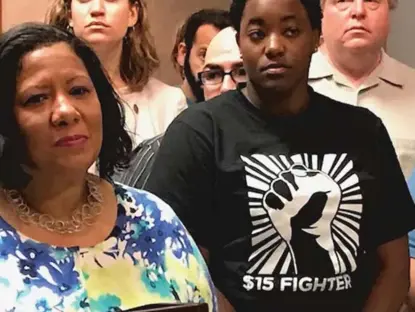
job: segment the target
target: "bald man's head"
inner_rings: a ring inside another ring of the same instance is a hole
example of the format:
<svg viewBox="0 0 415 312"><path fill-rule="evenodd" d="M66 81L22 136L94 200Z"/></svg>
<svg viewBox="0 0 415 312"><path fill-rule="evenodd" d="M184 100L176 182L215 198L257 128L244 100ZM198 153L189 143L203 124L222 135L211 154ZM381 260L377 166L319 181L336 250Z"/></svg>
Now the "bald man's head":
<svg viewBox="0 0 415 312"><path fill-rule="evenodd" d="M236 39L236 32L231 26L220 31L211 41L206 52L205 61L203 71L199 76L200 79L203 85L204 95L206 100L210 99L229 90L233 90L237 88L237 83L246 82L246 74L244 70L240 52Z"/></svg>
<svg viewBox="0 0 415 312"><path fill-rule="evenodd" d="M223 61L223 60L228 61L230 60L237 61L241 60L241 56L240 51L238 45L236 41L236 31L231 27L227 27L219 32L211 41L206 52L205 61L205 67L211 63L215 63Z"/></svg>

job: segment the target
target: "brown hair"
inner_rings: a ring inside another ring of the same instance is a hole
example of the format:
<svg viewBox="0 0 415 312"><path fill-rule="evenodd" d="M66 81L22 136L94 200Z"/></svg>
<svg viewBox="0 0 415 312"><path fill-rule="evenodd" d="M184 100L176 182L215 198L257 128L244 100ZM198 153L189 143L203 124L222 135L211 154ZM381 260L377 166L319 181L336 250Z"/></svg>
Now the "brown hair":
<svg viewBox="0 0 415 312"><path fill-rule="evenodd" d="M185 24L184 22L177 30L175 41L173 48L171 52L170 59L172 63L175 70L180 73L182 79L185 79L183 66L180 65L177 61L179 47L180 43L184 42Z"/></svg>
<svg viewBox="0 0 415 312"><path fill-rule="evenodd" d="M160 62L156 50L154 40L150 32L150 30L146 0L129 0L130 4L138 6L138 17L136 25L128 29L123 45L120 67L121 77L129 86L133 91L139 91L143 89L148 82L153 73L158 67ZM69 14L72 0L53 0L48 9L45 20L46 23L54 25L63 29L69 29Z"/></svg>

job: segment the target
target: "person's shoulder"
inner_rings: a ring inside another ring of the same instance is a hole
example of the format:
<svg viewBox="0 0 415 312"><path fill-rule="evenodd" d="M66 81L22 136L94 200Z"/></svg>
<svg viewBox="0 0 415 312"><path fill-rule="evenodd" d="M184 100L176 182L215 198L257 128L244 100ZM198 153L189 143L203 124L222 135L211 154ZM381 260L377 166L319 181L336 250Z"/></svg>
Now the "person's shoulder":
<svg viewBox="0 0 415 312"><path fill-rule="evenodd" d="M172 220L178 218L171 207L161 199L155 195L147 191L139 189L134 188L120 183L115 183L115 194L117 198L118 207L123 207L127 214L131 214L131 211L135 211L138 209L146 209L147 214L151 214L152 211L162 213L161 218L164 220Z"/></svg>
<svg viewBox="0 0 415 312"><path fill-rule="evenodd" d="M181 103L186 103L186 98L183 92L180 88L173 86L167 84L156 78L151 77L145 87L147 93L152 96L159 98L163 100L167 100L171 103L174 102Z"/></svg>
<svg viewBox="0 0 415 312"><path fill-rule="evenodd" d="M178 114L187 108L187 103L185 95L181 89L167 84L153 77L149 79L147 84L142 91L145 95L145 98L151 103L150 108L153 110L166 116L166 125L170 123Z"/></svg>
<svg viewBox="0 0 415 312"><path fill-rule="evenodd" d="M383 67L382 71L384 76L384 79L397 86L396 90L403 92L408 96L414 97L415 91L415 69L399 61L384 53L384 58Z"/></svg>
<svg viewBox="0 0 415 312"><path fill-rule="evenodd" d="M333 74L333 69L330 63L327 58L321 51L322 50L318 50L317 52L312 55L310 66L308 79L312 81L321 79L325 77L330 76Z"/></svg>
<svg viewBox="0 0 415 312"><path fill-rule="evenodd" d="M149 162L156 154L161 144L162 138L163 140L164 133L157 136L143 141L133 150L132 155L130 162L130 166L128 170L129 172L133 172L138 171L142 173L150 166Z"/></svg>
<svg viewBox="0 0 415 312"><path fill-rule="evenodd" d="M411 78L415 78L415 68L411 67L404 63L403 63L396 59L385 53L384 56L386 58L387 66L392 68L396 73L396 74L401 75L407 76Z"/></svg>
<svg viewBox="0 0 415 312"><path fill-rule="evenodd" d="M139 149L142 148L152 148L152 149L156 148L156 149L160 146L164 133L162 133L152 138L148 139L145 140L140 143L138 147Z"/></svg>
<svg viewBox="0 0 415 312"><path fill-rule="evenodd" d="M176 93L181 90L177 87L171 86L156 78L152 77L150 77L145 87L145 89L154 91L165 92L171 92Z"/></svg>
<svg viewBox="0 0 415 312"><path fill-rule="evenodd" d="M221 114L225 111L229 109L229 107L234 105L234 103L239 101L238 96L239 91L233 90L224 93L213 98L208 100L196 103L189 108L187 114L192 115L205 115L207 114L212 115Z"/></svg>
<svg viewBox="0 0 415 312"><path fill-rule="evenodd" d="M175 121L185 123L193 127L199 128L200 127L205 127L208 123L212 124L214 120L218 117L230 114L230 110L235 106L234 103L238 101L237 96L238 91L233 90L225 93L206 101L196 103L189 107L179 115Z"/></svg>
<svg viewBox="0 0 415 312"><path fill-rule="evenodd" d="M162 204L166 204L156 196L144 190L139 189L120 183L115 183L114 188L115 194L119 203L123 201L127 201L131 203L135 202L137 205L141 204L145 201L153 201L155 205Z"/></svg>
<svg viewBox="0 0 415 312"><path fill-rule="evenodd" d="M225 109L229 108L229 106L233 106L235 103L239 103L241 100L241 92L238 90L230 90L211 99L200 103L198 105L200 104L201 109L209 110L213 113L220 113Z"/></svg>
<svg viewBox="0 0 415 312"><path fill-rule="evenodd" d="M374 125L378 125L379 119L373 112L366 108L349 104L339 101L333 99L319 93L313 91L312 100L314 105L318 105L324 118L329 118L328 121L330 120L336 123L344 124L355 127L359 125L365 126Z"/></svg>

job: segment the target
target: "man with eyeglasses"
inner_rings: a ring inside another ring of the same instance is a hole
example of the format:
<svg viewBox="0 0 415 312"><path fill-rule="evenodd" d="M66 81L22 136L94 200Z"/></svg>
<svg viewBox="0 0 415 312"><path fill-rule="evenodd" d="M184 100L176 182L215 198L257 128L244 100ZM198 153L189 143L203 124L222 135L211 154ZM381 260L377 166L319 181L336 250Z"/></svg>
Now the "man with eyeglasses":
<svg viewBox="0 0 415 312"><path fill-rule="evenodd" d="M182 27L182 33L178 34L183 40L175 44L174 50L172 52L173 58L177 63L179 67L183 68L183 82L181 87L186 97L189 106L193 104L204 100L200 82L197 77L197 73L201 71L204 63L207 49L212 39L223 29L230 26L229 12L225 10L213 9L203 9L194 13L187 19Z"/></svg>
<svg viewBox="0 0 415 312"><path fill-rule="evenodd" d="M212 40L207 48L206 53L203 71L199 73L198 78L202 87L205 99L208 100L229 90L234 90L239 83L245 83L247 78L242 62L239 49L236 40L235 31L232 27L228 27L219 32ZM141 189L145 189L149 175L157 152L164 134L158 136L142 142L139 148L135 151L129 168L122 172L118 172L114 179L118 182Z"/></svg>
<svg viewBox="0 0 415 312"><path fill-rule="evenodd" d="M198 73L198 78L202 85L205 100L211 99L229 90L235 90L240 83L246 83L247 79L246 73L244 69L239 48L236 41L236 32L231 26L220 31L212 40L207 49L203 71Z"/></svg>

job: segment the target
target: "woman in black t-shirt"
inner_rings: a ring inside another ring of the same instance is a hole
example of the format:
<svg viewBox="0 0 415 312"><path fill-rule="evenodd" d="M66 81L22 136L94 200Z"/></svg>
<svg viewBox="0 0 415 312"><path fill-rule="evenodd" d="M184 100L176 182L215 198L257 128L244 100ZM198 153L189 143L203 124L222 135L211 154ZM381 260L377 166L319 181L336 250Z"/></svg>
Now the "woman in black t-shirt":
<svg viewBox="0 0 415 312"><path fill-rule="evenodd" d="M224 310L297 312L308 311L345 311L349 312L372 311L397 311L404 300L409 286L408 231L414 227L414 207L388 134L380 119L365 109L343 104L317 94L307 84L309 64L320 38L321 16L319 0L233 0L231 11L244 64L249 80L245 89L230 92L186 110L167 129L146 188L161 197L173 207L204 252L221 300L227 304Z"/></svg>

